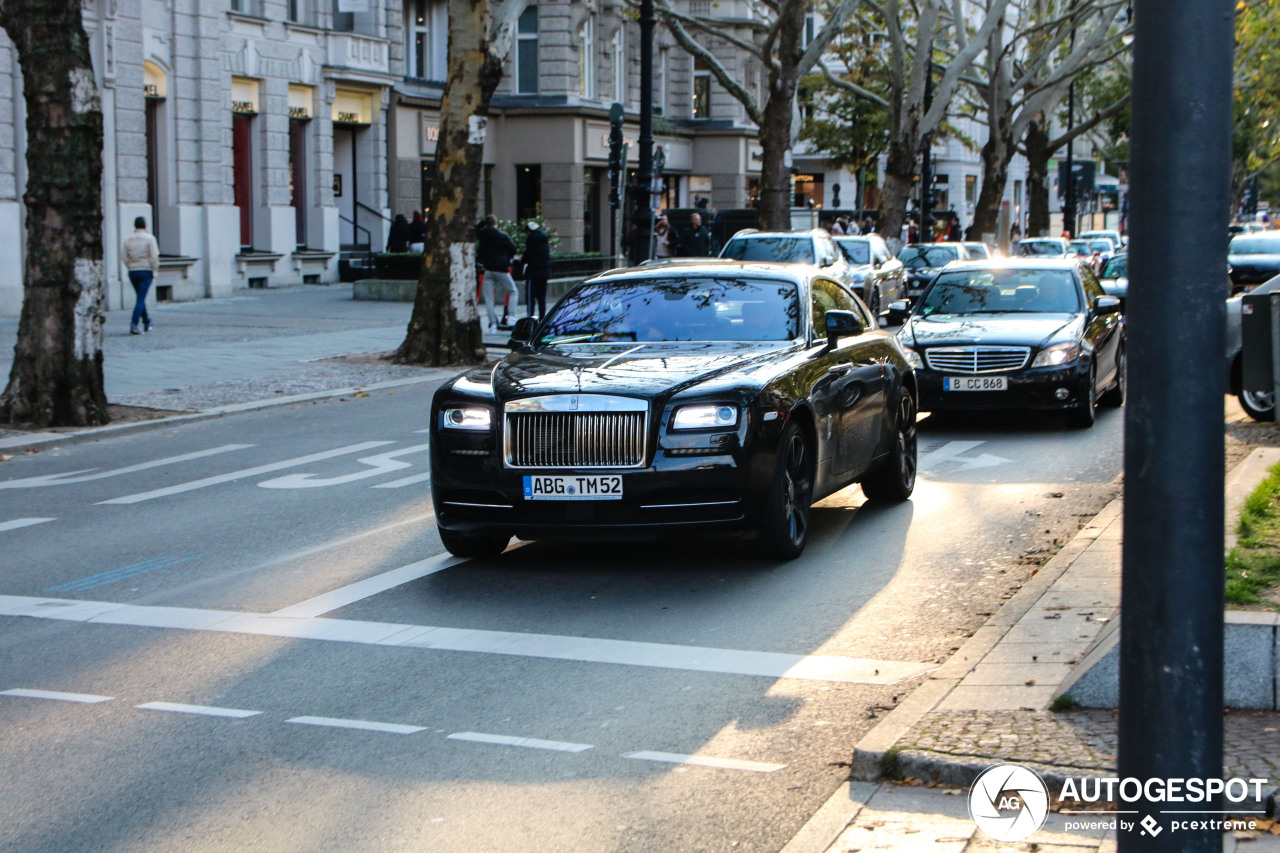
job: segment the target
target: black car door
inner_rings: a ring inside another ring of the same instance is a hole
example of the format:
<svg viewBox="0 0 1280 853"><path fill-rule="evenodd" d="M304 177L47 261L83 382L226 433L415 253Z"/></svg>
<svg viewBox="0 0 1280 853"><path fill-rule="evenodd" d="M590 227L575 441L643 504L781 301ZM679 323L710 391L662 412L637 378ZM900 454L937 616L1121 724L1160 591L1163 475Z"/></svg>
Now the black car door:
<svg viewBox="0 0 1280 853"><path fill-rule="evenodd" d="M828 405L825 421L817 426L830 438L831 469L836 478L850 479L865 470L873 458L882 424L885 405L884 351L889 345L881 333L871 331L877 328L864 305L839 284L829 279L815 279L812 288L812 321L815 343L826 339L825 311L836 309L855 312L869 331L859 335L840 339L823 357L826 373L821 383Z"/></svg>
<svg viewBox="0 0 1280 853"><path fill-rule="evenodd" d="M1097 297L1105 295L1105 292L1091 270L1081 264L1078 269L1087 306L1088 316L1085 332L1085 344L1094 351L1095 386L1099 391L1114 383L1117 369L1123 317L1119 312L1100 313L1093 307Z"/></svg>

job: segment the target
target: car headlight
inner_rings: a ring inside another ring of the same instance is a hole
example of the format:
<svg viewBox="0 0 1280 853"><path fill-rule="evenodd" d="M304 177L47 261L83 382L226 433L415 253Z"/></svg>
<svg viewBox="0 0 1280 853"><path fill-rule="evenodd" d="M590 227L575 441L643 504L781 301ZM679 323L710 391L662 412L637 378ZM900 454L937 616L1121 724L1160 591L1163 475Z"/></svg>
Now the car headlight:
<svg viewBox="0 0 1280 853"><path fill-rule="evenodd" d="M671 429L679 430L688 429L702 429L735 427L738 422L738 410L735 406L723 405L691 405L677 409L672 420Z"/></svg>
<svg viewBox="0 0 1280 853"><path fill-rule="evenodd" d="M442 413L442 421L441 426L446 429L485 431L489 430L491 425L491 412L488 408L474 407L446 408Z"/></svg>
<svg viewBox="0 0 1280 853"><path fill-rule="evenodd" d="M1080 356L1080 346L1076 343L1071 342L1057 344L1044 348L1036 356L1032 364L1033 367L1059 366L1076 361Z"/></svg>
<svg viewBox="0 0 1280 853"><path fill-rule="evenodd" d="M923 361L920 355L912 348L904 345L903 350L909 364L914 369L924 369Z"/></svg>

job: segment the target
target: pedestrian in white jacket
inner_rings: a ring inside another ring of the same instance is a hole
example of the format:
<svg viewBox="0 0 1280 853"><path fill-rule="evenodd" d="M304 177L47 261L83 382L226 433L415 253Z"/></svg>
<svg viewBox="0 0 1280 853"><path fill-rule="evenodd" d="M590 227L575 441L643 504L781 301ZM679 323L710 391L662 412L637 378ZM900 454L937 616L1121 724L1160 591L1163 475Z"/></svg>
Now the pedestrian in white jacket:
<svg viewBox="0 0 1280 853"><path fill-rule="evenodd" d="M136 300L132 316L130 331L132 335L151 331L152 324L146 310L145 300L155 275L159 270L159 257L158 244L154 236L147 232L145 218L140 216L135 219L135 230L123 243L123 261L136 294Z"/></svg>

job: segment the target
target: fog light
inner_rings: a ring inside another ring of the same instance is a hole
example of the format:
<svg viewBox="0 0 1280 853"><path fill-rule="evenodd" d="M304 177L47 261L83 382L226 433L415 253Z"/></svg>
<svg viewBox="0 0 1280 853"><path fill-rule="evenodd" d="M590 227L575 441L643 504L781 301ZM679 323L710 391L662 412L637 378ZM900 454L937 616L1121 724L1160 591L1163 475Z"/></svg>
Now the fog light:
<svg viewBox="0 0 1280 853"><path fill-rule="evenodd" d="M1055 397L1059 400L1066 400L1070 395L1069 389L1065 388L1059 388L1054 391Z"/></svg>

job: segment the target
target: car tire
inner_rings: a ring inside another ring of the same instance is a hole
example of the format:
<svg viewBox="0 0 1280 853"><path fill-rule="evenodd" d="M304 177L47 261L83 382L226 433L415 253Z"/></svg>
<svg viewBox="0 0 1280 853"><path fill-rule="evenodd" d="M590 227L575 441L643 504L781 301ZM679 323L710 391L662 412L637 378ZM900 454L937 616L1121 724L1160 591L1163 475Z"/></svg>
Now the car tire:
<svg viewBox="0 0 1280 853"><path fill-rule="evenodd" d="M881 298L878 286L872 285L868 306L873 320L878 327L880 325L881 303Z"/></svg>
<svg viewBox="0 0 1280 853"><path fill-rule="evenodd" d="M1127 357L1122 343L1118 351L1116 368L1117 376L1115 385L1099 397L1099 404L1112 408L1117 408L1123 406L1126 397L1127 365Z"/></svg>
<svg viewBox="0 0 1280 853"><path fill-rule="evenodd" d="M1236 396L1241 407L1253 420L1261 422L1274 422L1275 416L1274 393L1247 391L1242 391Z"/></svg>
<svg viewBox="0 0 1280 853"><path fill-rule="evenodd" d="M1066 412L1065 419L1068 426L1074 429L1087 429L1093 427L1096 421L1096 409L1097 399L1095 370L1091 368L1088 377L1085 392L1086 399L1077 408Z"/></svg>
<svg viewBox="0 0 1280 853"><path fill-rule="evenodd" d="M511 539L511 534L468 534L450 530L438 526L438 533L447 551L455 556L472 558L497 556L505 550Z"/></svg>
<svg viewBox="0 0 1280 853"><path fill-rule="evenodd" d="M770 484L766 511L761 533L761 543L767 556L778 559L794 559L803 551L808 537L813 488L814 467L811 460L812 451L803 433L795 422L791 420L784 429L778 448L775 470Z"/></svg>
<svg viewBox="0 0 1280 853"><path fill-rule="evenodd" d="M913 493L918 464L917 451L917 409L915 401L909 389L904 386L899 397L897 418L894 427L893 445L888 456L871 474L864 478L861 484L864 494L869 500L901 502L907 500Z"/></svg>

